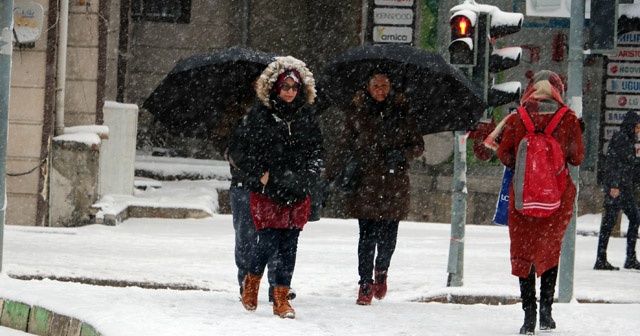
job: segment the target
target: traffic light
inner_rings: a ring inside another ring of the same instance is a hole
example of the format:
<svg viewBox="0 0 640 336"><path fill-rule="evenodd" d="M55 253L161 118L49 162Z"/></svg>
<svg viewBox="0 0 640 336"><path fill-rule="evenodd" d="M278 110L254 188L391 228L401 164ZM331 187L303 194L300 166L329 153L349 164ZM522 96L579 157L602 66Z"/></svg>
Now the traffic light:
<svg viewBox="0 0 640 336"><path fill-rule="evenodd" d="M489 115L493 107L495 107L517 101L521 94L521 82L511 82L495 84L495 77L500 72L519 65L522 52L522 48L516 47L494 48L495 40L515 33L519 32L523 24L524 16L520 13L503 12L496 7L488 6L489 10L480 14L478 22L478 49L477 66L473 68L473 80L484 89L486 101L490 105Z"/></svg>
<svg viewBox="0 0 640 336"><path fill-rule="evenodd" d="M590 48L592 53L610 52L616 49L617 45L617 35L634 30L634 29L628 31L618 32L618 4L619 0L591 0L591 12L589 23L589 34ZM623 30L627 28L628 23L627 17L623 15Z"/></svg>
<svg viewBox="0 0 640 336"><path fill-rule="evenodd" d="M451 41L449 45L450 64L463 67L472 67L477 64L476 60L477 50L476 46L477 42L476 26L477 18L477 14L470 10L461 10L453 13L450 19L451 33Z"/></svg>

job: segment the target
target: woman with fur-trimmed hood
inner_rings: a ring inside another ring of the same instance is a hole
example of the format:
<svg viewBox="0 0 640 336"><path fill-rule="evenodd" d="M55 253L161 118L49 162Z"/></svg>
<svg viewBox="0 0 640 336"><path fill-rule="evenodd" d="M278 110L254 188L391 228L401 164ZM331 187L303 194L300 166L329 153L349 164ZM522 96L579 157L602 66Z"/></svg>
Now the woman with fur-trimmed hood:
<svg viewBox="0 0 640 336"><path fill-rule="evenodd" d="M328 161L325 173L327 180L335 181L351 156L359 163L362 171L359 183L352 192L347 195L346 206L347 216L358 219L359 227L358 259L359 289L356 304L370 306L373 296L380 300L386 295L388 270L392 256L395 250L399 221L406 218L409 212L409 163L424 152L424 142L415 122L409 116L405 96L397 91L385 71L376 70L371 75L363 90L357 92L350 108L346 113L345 125L333 157Z"/></svg>
<svg viewBox="0 0 640 336"><path fill-rule="evenodd" d="M514 201L509 201L508 222L510 241L511 273L519 278L523 310L525 314L524 323L520 330L520 334L534 334L537 316L536 291L536 275L541 277L540 292L540 315L539 324L541 330L555 329L556 325L551 315L551 309L554 297L562 241L573 212L573 206L577 191L571 179L567 176L565 190L561 197L559 209L547 217L534 217L525 215L516 210ZM554 72L543 70L538 72L531 78L521 101L522 105L530 115L537 129L543 129L551 121L557 110L565 105L563 100L564 86L560 77ZM572 110L565 114L552 134L561 147L566 163L577 167L582 163L584 156L581 121ZM515 169L518 148L521 141L527 133L521 118L517 116L512 116L507 119L497 153L498 157L505 166ZM512 182L508 199L514 200L514 183ZM562 173L568 173L566 168Z"/></svg>
<svg viewBox="0 0 640 336"><path fill-rule="evenodd" d="M259 284L269 258L277 252L277 266L273 302L273 313L283 318L295 318L295 313L287 299L295 262L299 234L308 220L310 211L310 191L319 176L321 165L322 135L312 107L316 94L314 77L303 62L291 56L278 57L263 71L256 84L256 92L261 103L253 108L234 133L231 141L229 155L232 161L244 175L250 191L250 206L257 233L257 242L253 250L249 271L243 282L242 303L248 311L256 310Z"/></svg>

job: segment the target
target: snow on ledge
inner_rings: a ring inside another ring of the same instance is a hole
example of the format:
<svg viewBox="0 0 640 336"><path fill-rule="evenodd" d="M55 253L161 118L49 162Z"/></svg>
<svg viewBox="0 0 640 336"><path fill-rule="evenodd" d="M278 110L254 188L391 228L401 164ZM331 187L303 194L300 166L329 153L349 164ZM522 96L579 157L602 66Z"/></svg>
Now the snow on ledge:
<svg viewBox="0 0 640 336"><path fill-rule="evenodd" d="M101 142L101 139L99 135L95 133L73 133L69 134L65 134L57 136L52 139L55 141L59 141L74 142L83 143L90 147L100 146Z"/></svg>

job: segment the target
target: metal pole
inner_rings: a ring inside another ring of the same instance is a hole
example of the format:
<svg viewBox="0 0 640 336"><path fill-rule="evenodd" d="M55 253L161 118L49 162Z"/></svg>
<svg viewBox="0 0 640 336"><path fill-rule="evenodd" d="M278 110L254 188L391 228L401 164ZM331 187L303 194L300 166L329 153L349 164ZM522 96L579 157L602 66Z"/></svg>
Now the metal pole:
<svg viewBox="0 0 640 336"><path fill-rule="evenodd" d="M568 77L568 86L566 94L569 106L581 117L582 113L582 92L583 70L583 37L585 4L584 0L574 1L571 4L570 34ZM576 187L577 191L574 203L574 211L563 240L559 271L559 279L558 302L567 303L571 301L573 297L575 258L576 223L579 189L579 167L568 166L572 180Z"/></svg>
<svg viewBox="0 0 640 336"><path fill-rule="evenodd" d="M57 57L58 62L57 66L56 87L56 112L55 135L60 135L64 134L65 121L65 101L66 79L67 54L69 13L69 0L60 0L59 29Z"/></svg>
<svg viewBox="0 0 640 336"><path fill-rule="evenodd" d="M4 234L4 227L6 204L6 159L8 139L8 120L10 87L11 59L13 46L12 42L13 22L13 0L0 1L0 273L2 269L3 244Z"/></svg>
<svg viewBox="0 0 640 336"><path fill-rule="evenodd" d="M461 287L463 284L464 268L464 245L466 214L466 196L467 192L466 183L466 138L467 136L465 131L455 131L454 161L454 169L452 199L452 216L450 246L448 264L448 274L447 287Z"/></svg>

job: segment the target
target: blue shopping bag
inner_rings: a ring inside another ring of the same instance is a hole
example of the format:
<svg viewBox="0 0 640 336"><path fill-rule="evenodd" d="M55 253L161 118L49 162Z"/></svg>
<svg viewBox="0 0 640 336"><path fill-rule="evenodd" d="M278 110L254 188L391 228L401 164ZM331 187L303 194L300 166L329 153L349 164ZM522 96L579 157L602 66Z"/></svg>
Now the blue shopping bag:
<svg viewBox="0 0 640 336"><path fill-rule="evenodd" d="M505 167L500 191L498 199L496 206L496 211L492 221L496 224L505 226L508 225L508 218L509 196L509 191L513 174L514 174L514 169L509 168Z"/></svg>

